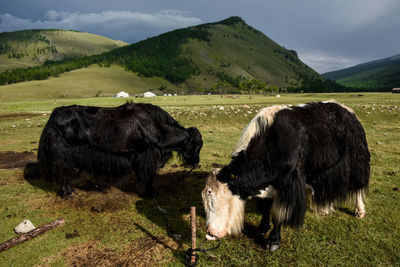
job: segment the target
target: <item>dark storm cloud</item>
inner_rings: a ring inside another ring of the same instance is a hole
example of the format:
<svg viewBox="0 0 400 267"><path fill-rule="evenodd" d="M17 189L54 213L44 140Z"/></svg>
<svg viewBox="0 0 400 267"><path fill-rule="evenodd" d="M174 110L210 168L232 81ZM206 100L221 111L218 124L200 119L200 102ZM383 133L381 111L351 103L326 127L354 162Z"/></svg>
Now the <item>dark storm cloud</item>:
<svg viewBox="0 0 400 267"><path fill-rule="evenodd" d="M394 0L301 0L250 0L246 1L232 0L168 0L148 1L124 0L105 1L99 0L74 0L66 1L44 0L15 0L0 2L0 31L9 31L36 28L51 28L74 29L98 34L128 42L134 42L174 29L209 22L221 20L233 15L240 16L250 25L258 29L275 41L287 48L296 50L302 60L320 73L346 67L367 61L385 57L400 53L400 18L397 14L400 10L400 1Z"/></svg>
<svg viewBox="0 0 400 267"><path fill-rule="evenodd" d="M155 13L148 13L125 11L103 11L99 13L81 13L59 12L51 10L45 13L43 20L23 19L7 13L0 16L0 31L29 29L46 28L73 29L103 35L115 39L119 39L129 42L134 42L172 29L194 25L201 23L201 19L188 16L184 12L171 10L165 10Z"/></svg>

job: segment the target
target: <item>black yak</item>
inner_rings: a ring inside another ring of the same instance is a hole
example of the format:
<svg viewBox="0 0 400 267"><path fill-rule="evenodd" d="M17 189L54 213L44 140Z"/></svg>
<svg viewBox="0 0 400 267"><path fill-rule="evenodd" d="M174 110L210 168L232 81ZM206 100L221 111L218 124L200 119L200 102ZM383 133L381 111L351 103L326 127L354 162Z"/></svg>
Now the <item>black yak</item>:
<svg viewBox="0 0 400 267"><path fill-rule="evenodd" d="M109 108L77 105L58 107L52 113L41 135L38 152L38 161L41 173L46 180L57 182L61 187L59 193L62 197L72 195L71 181L81 173L86 172L103 181L111 182L133 171L137 178L136 186L138 195L150 195L154 193L152 182L158 168L162 168L171 156L173 151L177 151L187 165L195 165L199 163L199 154L203 144L202 137L198 129L193 127L187 128L183 127L165 111L159 107L149 104L127 103L118 107Z"/></svg>
<svg viewBox="0 0 400 267"><path fill-rule="evenodd" d="M280 244L281 224L296 228L303 226L307 203L310 199L317 211L326 214L332 210L335 202L344 201L351 197L355 199L356 206L355 215L360 218L364 217L365 211L363 200L363 191L368 188L370 171L370 156L364 130L359 120L351 109L338 103L331 101L329 102L317 102L296 106L274 106L262 109L252 120L244 131L232 155L231 163L221 169L215 169L210 175L202 192L202 196L206 213L207 239L221 238L227 234L236 234L241 232L243 228L245 201L253 196L257 198L259 208L263 216L257 229L260 235L268 232L270 228L270 213L274 226L266 242L266 247L274 252Z"/></svg>

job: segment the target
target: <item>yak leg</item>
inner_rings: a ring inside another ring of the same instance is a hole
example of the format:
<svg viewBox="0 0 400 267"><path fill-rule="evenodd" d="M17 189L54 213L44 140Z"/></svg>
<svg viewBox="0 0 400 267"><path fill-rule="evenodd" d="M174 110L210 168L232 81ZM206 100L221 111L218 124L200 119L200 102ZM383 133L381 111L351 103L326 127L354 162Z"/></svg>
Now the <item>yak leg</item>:
<svg viewBox="0 0 400 267"><path fill-rule="evenodd" d="M365 206L363 200L363 193L362 191L358 191L356 194L356 203L355 216L360 219L364 217L366 212L365 211Z"/></svg>
<svg viewBox="0 0 400 267"><path fill-rule="evenodd" d="M61 177L59 179L60 189L57 193L57 195L61 196L63 198L67 198L71 196L73 192L73 189L71 185L72 172L70 170L66 170L66 168L67 167L59 169L61 170L59 175L61 175Z"/></svg>
<svg viewBox="0 0 400 267"><path fill-rule="evenodd" d="M257 232L262 235L267 233L271 227L270 224L270 211L272 206L273 200L268 198L264 199L257 198L256 201L258 210L262 213L262 218L257 228Z"/></svg>
<svg viewBox="0 0 400 267"><path fill-rule="evenodd" d="M266 248L270 250L272 252L276 251L279 247L281 238L281 235L280 235L282 223L278 223L273 217L272 221L274 226L267 240L266 244Z"/></svg>
<svg viewBox="0 0 400 267"><path fill-rule="evenodd" d="M57 195L61 196L63 198L67 198L71 196L73 192L73 188L71 186L69 181L65 181L63 182L62 183L60 189L57 193ZM65 178L64 180L66 180Z"/></svg>
<svg viewBox="0 0 400 267"><path fill-rule="evenodd" d="M324 206L322 206L317 209L318 210L318 214L322 216L331 214L334 210L334 204L332 203L328 203Z"/></svg>
<svg viewBox="0 0 400 267"><path fill-rule="evenodd" d="M133 169L137 177L137 184L136 182L137 194L140 196L149 197L154 195L155 191L152 185L161 156L159 151L157 149L153 149L149 148L147 152L141 155L138 159L133 165Z"/></svg>
<svg viewBox="0 0 400 267"><path fill-rule="evenodd" d="M136 169L135 167L134 171L137 177L136 188L137 194L142 197L149 197L154 195L155 191L152 185L153 180L156 173L156 169L152 170L148 169L147 170L141 169Z"/></svg>

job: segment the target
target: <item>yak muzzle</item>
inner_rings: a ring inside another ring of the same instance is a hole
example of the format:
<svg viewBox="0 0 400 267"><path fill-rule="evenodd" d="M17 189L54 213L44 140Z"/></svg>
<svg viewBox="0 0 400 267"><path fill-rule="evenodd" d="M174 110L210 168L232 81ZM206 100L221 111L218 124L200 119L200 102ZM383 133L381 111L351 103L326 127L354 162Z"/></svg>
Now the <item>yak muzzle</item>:
<svg viewBox="0 0 400 267"><path fill-rule="evenodd" d="M207 241L208 240L216 240L223 237L227 234L227 230L224 229L221 231L216 230L212 228L208 228L206 236Z"/></svg>

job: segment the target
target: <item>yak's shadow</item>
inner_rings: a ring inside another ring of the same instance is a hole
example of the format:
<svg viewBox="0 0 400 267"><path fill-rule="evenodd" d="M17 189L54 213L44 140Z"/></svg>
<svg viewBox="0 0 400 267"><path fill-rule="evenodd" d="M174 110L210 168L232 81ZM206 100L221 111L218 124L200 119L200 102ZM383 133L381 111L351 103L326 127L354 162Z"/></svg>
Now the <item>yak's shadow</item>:
<svg viewBox="0 0 400 267"><path fill-rule="evenodd" d="M354 209L348 208L350 207L340 206L336 206L335 209L335 211L341 212L351 216L354 216Z"/></svg>
<svg viewBox="0 0 400 267"><path fill-rule="evenodd" d="M190 247L191 241L190 207L195 206L197 218L201 217L203 220L197 219L197 239L202 240L205 233L205 214L201 197L201 192L204 187L206 178L210 173L203 171L195 170L186 177L188 170L178 169L175 171L157 174L154 180L153 185L158 194L153 198L136 198L135 205L139 214L160 228L165 230L169 240L160 235L156 234L150 230L137 219L133 218L135 227L144 234L164 247L171 250L175 257L184 262L185 257L185 251ZM59 189L58 185L55 185L50 182L41 179L37 163L27 164L24 170L24 176L27 181L34 186L40 188L46 192L55 194ZM132 175L124 178L111 185L126 193L134 195L136 178ZM258 235L256 225L246 222L244 228L244 235L253 240L257 244L265 248L265 239ZM86 192L102 192L111 186L107 186L94 184L90 180L73 187ZM106 202L93 204L89 200L87 204L88 209L98 211L115 209L116 204L107 209L108 202L112 202L109 197L104 199L99 197L97 200ZM258 213L255 203L251 199L246 206L246 212L254 212ZM78 202L86 197L85 195L79 195ZM202 243L207 247L214 246L214 244ZM115 199L115 201L120 201L120 199Z"/></svg>
<svg viewBox="0 0 400 267"><path fill-rule="evenodd" d="M151 232L145 225L141 225L140 221L134 219L134 224L137 229L166 248L171 249L175 256L183 260L185 256L184 251L190 247L191 238L190 217L190 206L196 206L197 217L205 217L201 196L201 192L204 186L206 178L209 173L204 171L196 170L187 175L188 171L180 168L168 173L163 171L154 178L153 185L157 193L154 198L136 198L136 208L140 215L149 220L159 227L165 230L170 240L168 240ZM136 180L133 174L111 183L105 184L94 184L92 180L86 180L73 185L73 188L78 189L82 192L92 192L97 191L100 193L112 186L124 192L132 195L136 194L135 189L135 184ZM59 186L43 179L40 176L39 168L37 163L31 163L26 165L24 172L24 178L32 185L41 189L47 193L57 193ZM198 231L205 228L204 222L197 226ZM73 196L72 202L76 198L82 199L85 195ZM110 201L108 198L104 200L97 198L100 201ZM96 207L101 205L101 203L97 203ZM164 209L167 213L161 213ZM172 239L176 241L171 243Z"/></svg>
<svg viewBox="0 0 400 267"><path fill-rule="evenodd" d="M206 177L208 176L208 172L200 171L194 171L183 180L181 178L185 176L185 172L168 173L157 176L153 185L158 193L156 197L152 198L147 198L141 199L136 202L136 208L141 215L166 231L168 237L174 240L177 245L173 252L175 256L184 259L184 253L190 246L191 238L190 207L195 206L197 217L205 217L201 196L201 192L204 186ZM157 238L147 230L145 230L145 227L136 222L136 227L152 239ZM199 224L199 220L197 220L197 232L205 228L204 222ZM200 239L200 233L196 237Z"/></svg>
<svg viewBox="0 0 400 267"><path fill-rule="evenodd" d="M31 184L32 186L37 187L41 189L46 192L56 192L57 188L56 185L50 183L41 179L40 173L39 166L37 162L33 162L25 165L24 172L24 176L25 180Z"/></svg>
<svg viewBox="0 0 400 267"><path fill-rule="evenodd" d="M103 178L96 182L92 176L85 174L83 174L73 179L72 184L73 188L76 188L85 191L95 191L101 192L110 187L114 186L126 192L130 192L135 193L133 187L135 181L130 181L130 176L125 177L117 181L112 181L108 182ZM56 193L61 187L55 182L48 181L44 179L41 176L38 163L35 162L26 164L24 171L24 179L28 182L33 186L37 187L41 189L47 193Z"/></svg>

